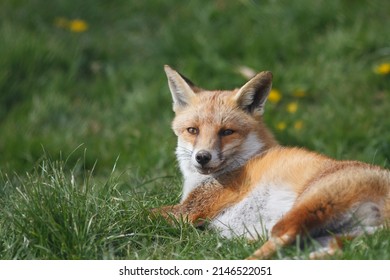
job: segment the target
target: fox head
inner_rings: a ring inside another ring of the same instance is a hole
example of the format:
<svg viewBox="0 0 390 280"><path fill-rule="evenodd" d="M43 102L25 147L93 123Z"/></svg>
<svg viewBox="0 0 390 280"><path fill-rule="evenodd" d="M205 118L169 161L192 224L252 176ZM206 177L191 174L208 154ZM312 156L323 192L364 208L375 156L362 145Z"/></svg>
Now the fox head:
<svg viewBox="0 0 390 280"><path fill-rule="evenodd" d="M276 143L272 135L262 122L262 117L264 106L272 85L272 72L264 71L255 76L239 89L228 91L222 90L214 91L204 90L196 86L188 79L166 65L165 70L173 100L173 109L176 115L171 126L178 138L178 143L176 153L184 176L196 173L202 175L215 176L234 170L245 164L248 160Z"/></svg>

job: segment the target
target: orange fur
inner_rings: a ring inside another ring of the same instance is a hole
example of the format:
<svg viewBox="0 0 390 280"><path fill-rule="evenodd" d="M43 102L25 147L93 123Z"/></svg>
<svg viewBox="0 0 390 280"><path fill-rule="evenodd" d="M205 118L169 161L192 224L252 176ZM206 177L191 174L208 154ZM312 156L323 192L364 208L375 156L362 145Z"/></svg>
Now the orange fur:
<svg viewBox="0 0 390 280"><path fill-rule="evenodd" d="M355 215L364 226L373 227L386 223L390 217L390 172L379 167L356 161L337 161L322 155L299 148L280 147L262 121L263 107L271 86L272 75L268 71L258 74L241 88L231 91L206 91L194 86L190 81L167 66L166 70L174 102L174 110L176 114L172 127L179 140L177 153L186 182L182 201L179 205L168 206L155 210L165 216L183 217L194 224L204 220L215 220L222 214L238 205L256 192L266 191L270 188L278 190L288 188L288 192L294 193L295 199L291 207L284 212L270 230L271 238L248 258L253 259L271 257L279 247L285 246L295 241L298 235L309 235L318 231L341 228L346 221L351 224L355 220L347 215ZM338 236L329 242L328 254L333 254L341 247ZM208 154L207 162L202 162L195 156L198 151ZM322 256L321 252L312 256Z"/></svg>

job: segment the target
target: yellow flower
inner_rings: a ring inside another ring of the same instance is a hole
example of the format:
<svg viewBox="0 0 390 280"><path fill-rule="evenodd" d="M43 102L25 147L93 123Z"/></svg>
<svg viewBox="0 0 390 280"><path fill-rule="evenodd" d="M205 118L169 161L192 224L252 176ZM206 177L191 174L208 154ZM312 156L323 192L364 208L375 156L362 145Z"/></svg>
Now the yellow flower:
<svg viewBox="0 0 390 280"><path fill-rule="evenodd" d="M286 111L292 114L294 114L298 109L298 103L296 102L289 102L291 103L287 104Z"/></svg>
<svg viewBox="0 0 390 280"><path fill-rule="evenodd" d="M299 131L300 130L303 128L303 121L299 120L300 121L296 121L294 124L294 129Z"/></svg>
<svg viewBox="0 0 390 280"><path fill-rule="evenodd" d="M277 89L272 89L269 94L268 99L269 101L273 103L277 103L281 100L282 96L280 92L281 91L275 90Z"/></svg>
<svg viewBox="0 0 390 280"><path fill-rule="evenodd" d="M285 130L287 126L285 122L283 121L281 121L276 124L276 129L280 131L281 131Z"/></svg>
<svg viewBox="0 0 390 280"><path fill-rule="evenodd" d="M390 74L390 63L383 63L379 65L374 68L374 72L377 74L381 75L385 75Z"/></svg>
<svg viewBox="0 0 390 280"><path fill-rule="evenodd" d="M297 89L293 92L293 96L299 98L305 97L306 96L306 92L302 89Z"/></svg>
<svg viewBox="0 0 390 280"><path fill-rule="evenodd" d="M88 24L83 20L77 19L75 19L70 21L69 26L70 31L78 33L81 32L85 32L88 28Z"/></svg>

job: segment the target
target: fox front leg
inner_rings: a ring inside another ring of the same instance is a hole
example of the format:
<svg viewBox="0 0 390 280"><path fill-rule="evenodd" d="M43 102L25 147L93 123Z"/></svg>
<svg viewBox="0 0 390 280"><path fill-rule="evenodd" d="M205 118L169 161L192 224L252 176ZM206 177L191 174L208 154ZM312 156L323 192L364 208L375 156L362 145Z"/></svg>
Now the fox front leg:
<svg viewBox="0 0 390 280"><path fill-rule="evenodd" d="M183 218L186 218L187 214L183 213L181 204L176 204L178 205L169 205L161 207L151 209L151 213L154 217L159 216L163 217L163 218L169 222L173 223L175 219L176 220L179 220Z"/></svg>
<svg viewBox="0 0 390 280"><path fill-rule="evenodd" d="M212 219L219 214L221 210L225 208L233 202L239 197L239 193L235 187L227 186L223 186L216 180L211 180L205 182L190 193L186 199L182 203L171 206L167 206L153 210L154 213L158 213L165 218L188 221L196 226L202 226L207 219Z"/></svg>
<svg viewBox="0 0 390 280"><path fill-rule="evenodd" d="M205 221L206 220L200 216L199 213L191 213L186 205L180 204L176 204L178 205L170 205L158 208L155 208L151 210L153 217L160 216L162 217L170 223L175 225L177 221L181 221L188 222L192 224L197 227L199 227L203 225Z"/></svg>
<svg viewBox="0 0 390 280"><path fill-rule="evenodd" d="M204 223L200 220L200 217L196 214L198 213L191 213L188 208L185 204L179 204L175 205L170 205L152 209L151 211L153 216L160 216L162 217L170 223L175 225L177 221L182 221L191 223L195 225L196 226L200 226Z"/></svg>

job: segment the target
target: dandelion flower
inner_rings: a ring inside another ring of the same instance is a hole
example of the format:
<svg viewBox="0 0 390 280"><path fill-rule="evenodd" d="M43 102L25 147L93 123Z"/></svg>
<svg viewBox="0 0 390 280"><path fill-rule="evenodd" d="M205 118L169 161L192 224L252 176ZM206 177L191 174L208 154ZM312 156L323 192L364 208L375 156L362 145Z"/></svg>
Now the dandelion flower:
<svg viewBox="0 0 390 280"><path fill-rule="evenodd" d="M298 131L302 129L303 127L303 121L301 120L299 120L295 122L294 125L294 129Z"/></svg>
<svg viewBox="0 0 390 280"><path fill-rule="evenodd" d="M269 101L273 103L277 103L281 100L282 96L280 92L276 89L272 89L269 94L268 99Z"/></svg>
<svg viewBox="0 0 390 280"><path fill-rule="evenodd" d="M287 126L285 122L283 121L281 121L276 124L276 129L280 131L281 131L285 130Z"/></svg>
<svg viewBox="0 0 390 280"><path fill-rule="evenodd" d="M381 75L385 75L390 74L390 63L383 63L375 67L374 72L377 74Z"/></svg>
<svg viewBox="0 0 390 280"><path fill-rule="evenodd" d="M298 103L296 102L289 102L291 103L287 104L286 111L292 114L294 114L298 109Z"/></svg>
<svg viewBox="0 0 390 280"><path fill-rule="evenodd" d="M88 29L88 25L84 20L76 19L75 19L70 21L69 26L70 31L77 33L84 32Z"/></svg>

